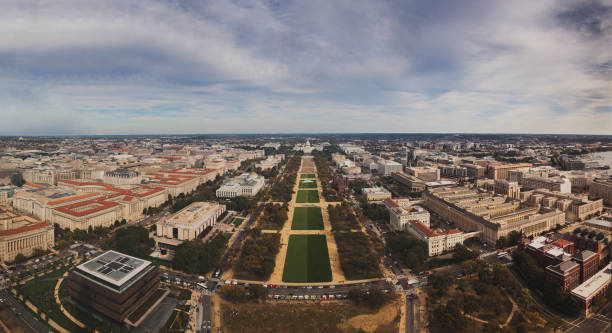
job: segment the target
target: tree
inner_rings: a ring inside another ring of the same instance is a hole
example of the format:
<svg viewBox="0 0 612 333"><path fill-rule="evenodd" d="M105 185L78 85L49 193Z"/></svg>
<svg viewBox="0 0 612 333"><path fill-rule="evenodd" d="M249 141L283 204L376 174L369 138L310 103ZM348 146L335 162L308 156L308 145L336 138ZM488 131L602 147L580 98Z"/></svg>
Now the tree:
<svg viewBox="0 0 612 333"><path fill-rule="evenodd" d="M442 274L437 274L429 276L429 282L433 289L434 289L440 294L442 294L451 286L453 279L449 273L440 273Z"/></svg>
<svg viewBox="0 0 612 333"><path fill-rule="evenodd" d="M155 245L155 241L149 237L149 232L146 228L139 226L130 226L130 227L119 229L114 233L113 237L103 244L107 247L112 248L117 251L123 253L137 257L143 258L147 258Z"/></svg>
<svg viewBox="0 0 612 333"><path fill-rule="evenodd" d="M533 305L533 301L530 294L528 289L522 287L520 295L517 299L517 302L520 307L526 310L530 310Z"/></svg>
<svg viewBox="0 0 612 333"><path fill-rule="evenodd" d="M268 294L268 289L263 287L262 285L256 284L252 284L254 285L250 285L249 289L250 293L250 297L255 300L257 300L261 299L265 301Z"/></svg>
<svg viewBox="0 0 612 333"><path fill-rule="evenodd" d="M215 237L205 244L199 239L184 242L177 247L175 256L172 262L172 268L179 270L192 274L205 274L212 270L219 260L226 246L226 238L220 233L215 236Z"/></svg>
<svg viewBox="0 0 612 333"><path fill-rule="evenodd" d="M246 291L244 287L240 286L228 285L226 285L222 287L221 291L221 295L226 299L234 303L241 302L245 300L246 300Z"/></svg>
<svg viewBox="0 0 612 333"><path fill-rule="evenodd" d="M378 309L384 305L388 300L388 296L379 289L375 287L372 287L367 290L363 290L354 288L349 290L348 299L356 305L364 305L369 307L373 309Z"/></svg>
<svg viewBox="0 0 612 333"><path fill-rule="evenodd" d="M67 241L62 239L63 240L60 240L56 243L54 248L59 251L60 251L69 247L71 245Z"/></svg>
<svg viewBox="0 0 612 333"><path fill-rule="evenodd" d="M15 186L22 187L25 183L25 181L21 173L13 173L10 178L11 184L13 184Z"/></svg>
<svg viewBox="0 0 612 333"><path fill-rule="evenodd" d="M20 253L15 256L15 260L14 261L16 264L25 262L28 259L22 254Z"/></svg>
<svg viewBox="0 0 612 333"><path fill-rule="evenodd" d="M478 257L478 252L469 250L468 248L461 244L457 244L455 248L455 251L453 255L453 258L455 262L462 262L467 260L474 259Z"/></svg>

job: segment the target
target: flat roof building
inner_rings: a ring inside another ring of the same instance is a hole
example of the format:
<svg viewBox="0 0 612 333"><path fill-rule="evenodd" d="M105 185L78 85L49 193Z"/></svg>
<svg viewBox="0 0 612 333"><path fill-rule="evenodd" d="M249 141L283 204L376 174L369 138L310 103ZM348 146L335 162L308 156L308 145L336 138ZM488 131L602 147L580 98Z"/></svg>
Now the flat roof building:
<svg viewBox="0 0 612 333"><path fill-rule="evenodd" d="M212 226L216 223L218 218L226 211L226 206L212 202L194 202L165 220L161 221L156 224L156 236L184 241L185 240L191 240L197 238L208 226Z"/></svg>
<svg viewBox="0 0 612 333"><path fill-rule="evenodd" d="M571 295L573 296L581 302L583 306L583 313L589 314L592 300L597 296L609 292L609 288L612 281L612 264L608 264L601 270L571 291Z"/></svg>
<svg viewBox="0 0 612 333"><path fill-rule="evenodd" d="M385 188L379 187L374 187L372 188L364 188L363 187L362 192L367 201L381 201L388 198L391 198L391 193L387 190Z"/></svg>
<svg viewBox="0 0 612 333"><path fill-rule="evenodd" d="M114 251L107 251L101 255L77 266L70 274L68 285L70 296L79 303L100 313L118 322L124 321L127 316L147 300L159 286L159 272L158 267L150 262Z"/></svg>

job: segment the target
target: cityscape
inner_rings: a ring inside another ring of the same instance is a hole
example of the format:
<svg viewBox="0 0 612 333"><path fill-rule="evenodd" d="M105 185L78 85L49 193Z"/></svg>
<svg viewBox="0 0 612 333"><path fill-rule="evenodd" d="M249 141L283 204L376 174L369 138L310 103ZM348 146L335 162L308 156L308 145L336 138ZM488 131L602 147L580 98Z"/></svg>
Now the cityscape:
<svg viewBox="0 0 612 333"><path fill-rule="evenodd" d="M57 1L22 0L0 3L0 212L0 333L257 333L261 332L416 333L612 333L612 2L608 0L477 1L318 1L227 0Z"/></svg>
<svg viewBox="0 0 612 333"><path fill-rule="evenodd" d="M328 135L176 136L92 137L5 137L0 148L0 203L3 228L0 233L3 330L11 332L112 332L156 332L313 331L326 330L379 332L518 331L604 332L610 329L610 307L612 219L612 136L514 135L332 134Z"/></svg>

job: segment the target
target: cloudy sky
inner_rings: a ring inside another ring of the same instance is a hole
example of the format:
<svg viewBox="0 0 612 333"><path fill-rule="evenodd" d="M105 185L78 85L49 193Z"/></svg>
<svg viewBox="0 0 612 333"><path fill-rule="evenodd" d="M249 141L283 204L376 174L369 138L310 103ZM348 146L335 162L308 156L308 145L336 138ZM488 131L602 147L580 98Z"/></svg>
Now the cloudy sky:
<svg viewBox="0 0 612 333"><path fill-rule="evenodd" d="M0 135L227 133L413 132L556 133L612 134L612 0L412 1L357 0L257 1L136 1L0 0Z"/></svg>

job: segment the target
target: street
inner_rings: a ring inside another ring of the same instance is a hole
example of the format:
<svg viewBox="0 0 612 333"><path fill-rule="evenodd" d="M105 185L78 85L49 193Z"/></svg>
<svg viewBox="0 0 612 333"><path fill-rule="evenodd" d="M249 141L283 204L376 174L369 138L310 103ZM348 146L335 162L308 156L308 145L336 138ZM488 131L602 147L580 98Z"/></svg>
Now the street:
<svg viewBox="0 0 612 333"><path fill-rule="evenodd" d="M19 323L21 327L24 331L28 332L43 333L50 332L52 331L42 323L35 319L28 310L24 308L20 302L15 299L13 295L3 289L0 293L0 299L3 301L0 303L0 307L7 309L10 313L14 314L13 318Z"/></svg>

